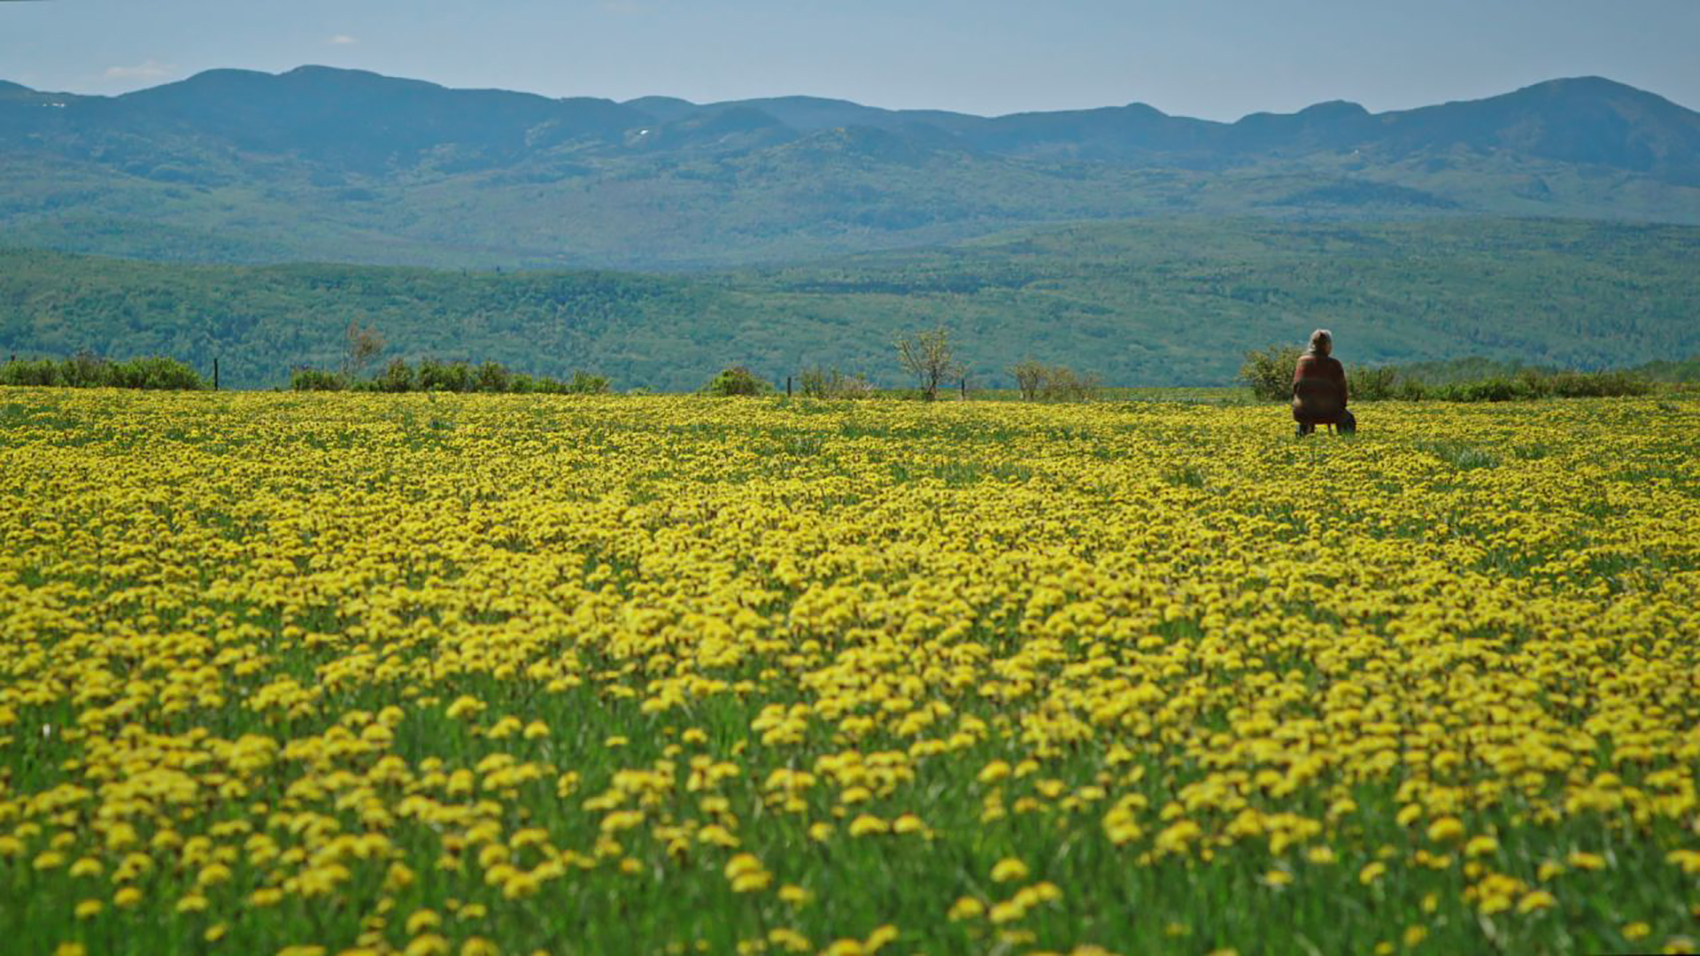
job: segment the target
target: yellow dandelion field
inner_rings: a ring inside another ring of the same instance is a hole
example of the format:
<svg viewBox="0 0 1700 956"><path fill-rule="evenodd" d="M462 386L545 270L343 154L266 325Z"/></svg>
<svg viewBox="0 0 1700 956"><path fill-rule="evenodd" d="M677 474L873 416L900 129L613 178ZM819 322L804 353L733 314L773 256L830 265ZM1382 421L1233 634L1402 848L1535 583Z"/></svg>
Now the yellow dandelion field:
<svg viewBox="0 0 1700 956"><path fill-rule="evenodd" d="M0 389L0 948L9 953L1155 953L1692 951L1700 929L1700 398L1367 406L1359 437L1295 439L1281 409L1146 403L1076 405L406 395L162 394Z"/></svg>

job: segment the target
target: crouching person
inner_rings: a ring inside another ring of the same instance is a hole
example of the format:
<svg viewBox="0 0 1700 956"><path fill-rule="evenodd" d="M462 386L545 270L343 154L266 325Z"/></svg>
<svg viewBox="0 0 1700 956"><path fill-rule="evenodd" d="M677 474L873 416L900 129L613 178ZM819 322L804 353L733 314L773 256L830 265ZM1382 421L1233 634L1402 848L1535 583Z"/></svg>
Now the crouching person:
<svg viewBox="0 0 1700 956"><path fill-rule="evenodd" d="M1297 435L1301 437L1313 433L1317 425L1334 425L1341 433L1355 432L1355 417L1348 408L1349 391L1343 365L1331 356L1332 338L1330 331L1319 329L1311 334L1309 349L1298 359L1293 380L1293 416L1297 424Z"/></svg>

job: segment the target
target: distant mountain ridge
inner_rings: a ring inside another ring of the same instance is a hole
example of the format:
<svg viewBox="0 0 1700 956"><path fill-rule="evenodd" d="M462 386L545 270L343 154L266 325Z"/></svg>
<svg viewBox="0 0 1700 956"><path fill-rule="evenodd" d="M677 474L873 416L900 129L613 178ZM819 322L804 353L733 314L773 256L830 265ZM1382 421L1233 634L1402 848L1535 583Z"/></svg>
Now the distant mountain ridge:
<svg viewBox="0 0 1700 956"><path fill-rule="evenodd" d="M1317 104L1291 114L1253 113L1231 123L1172 116L1143 103L1083 110L1020 113L988 118L941 111L879 109L844 101L797 97L726 102L683 110L676 99L666 111L673 121L723 109L758 109L803 133L836 127L865 126L892 131L929 127L949 133L964 146L990 153L1026 156L1062 154L1100 160L1151 160L1163 157L1224 160L1249 154L1378 148L1399 154L1438 149L1505 150L1543 159L1632 170L1691 185L1700 184L1700 114L1656 95L1597 76L1549 81L1491 98L1374 114L1355 102L1337 101Z"/></svg>
<svg viewBox="0 0 1700 956"><path fill-rule="evenodd" d="M1555 80L1485 99L1376 114L1348 102L1322 103L1292 114L1256 113L1230 123L1171 116L1147 105L983 117L937 110L889 110L838 100L796 96L701 104L661 96L625 101L452 88L360 71L304 66L280 75L224 69L113 98L46 93L0 82L0 222L15 243L152 258L272 261L295 258L430 264L578 265L685 268L792 259L954 241L1026 224L1146 216L1406 217L1467 212L1700 223L1700 115L1654 94L1598 77Z"/></svg>

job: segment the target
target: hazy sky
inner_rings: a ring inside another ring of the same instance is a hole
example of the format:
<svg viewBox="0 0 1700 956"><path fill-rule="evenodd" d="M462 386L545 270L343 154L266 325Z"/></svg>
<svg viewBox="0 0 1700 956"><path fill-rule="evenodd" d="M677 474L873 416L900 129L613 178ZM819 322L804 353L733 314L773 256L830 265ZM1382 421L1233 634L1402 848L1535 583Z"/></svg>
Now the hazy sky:
<svg viewBox="0 0 1700 956"><path fill-rule="evenodd" d="M115 93L166 82L217 66L279 71L308 63L360 68L459 86L616 98L665 93L701 101L797 93L839 97L887 107L935 107L987 114L1145 102L1172 113L1227 120L1260 110L1289 112L1326 99L1352 99L1376 111L1491 95L1559 76L1604 75L1700 109L1700 0L1306 0L1170 0L851 0L287 0L48 0L0 3L0 78L55 91Z"/></svg>

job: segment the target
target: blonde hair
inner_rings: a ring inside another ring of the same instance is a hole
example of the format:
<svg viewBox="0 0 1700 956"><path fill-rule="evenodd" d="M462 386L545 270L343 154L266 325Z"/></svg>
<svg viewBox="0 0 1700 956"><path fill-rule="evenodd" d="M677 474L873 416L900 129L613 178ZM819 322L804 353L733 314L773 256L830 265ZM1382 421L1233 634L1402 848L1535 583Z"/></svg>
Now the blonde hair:
<svg viewBox="0 0 1700 956"><path fill-rule="evenodd" d="M1318 350L1325 345L1331 349L1332 343L1332 334L1329 330L1323 329L1317 329L1310 335L1310 348L1313 350Z"/></svg>

